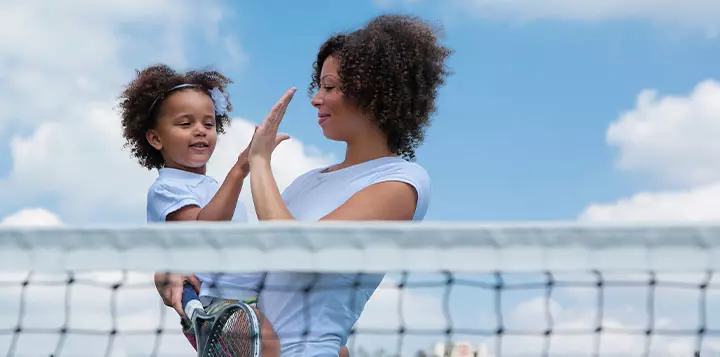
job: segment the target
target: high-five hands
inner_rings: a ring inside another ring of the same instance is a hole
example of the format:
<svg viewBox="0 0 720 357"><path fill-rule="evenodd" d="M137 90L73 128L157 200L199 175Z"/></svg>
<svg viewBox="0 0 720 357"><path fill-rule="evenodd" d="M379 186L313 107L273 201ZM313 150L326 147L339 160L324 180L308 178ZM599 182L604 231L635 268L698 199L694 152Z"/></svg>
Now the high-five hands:
<svg viewBox="0 0 720 357"><path fill-rule="evenodd" d="M285 93L278 103L274 107L260 126L256 126L254 133L249 144L239 156L237 164L246 176L250 172L250 159L270 160L271 155L275 148L282 142L290 138L290 136L285 134L277 134L279 125L283 118L290 101L297 89L293 88Z"/></svg>
<svg viewBox="0 0 720 357"><path fill-rule="evenodd" d="M296 89L292 88L283 95L278 103L274 105L272 109L260 126L256 127L255 132L250 143L248 153L249 161L260 160L269 162L273 151L281 142L291 138L285 134L278 134L278 129L288 106L294 95Z"/></svg>

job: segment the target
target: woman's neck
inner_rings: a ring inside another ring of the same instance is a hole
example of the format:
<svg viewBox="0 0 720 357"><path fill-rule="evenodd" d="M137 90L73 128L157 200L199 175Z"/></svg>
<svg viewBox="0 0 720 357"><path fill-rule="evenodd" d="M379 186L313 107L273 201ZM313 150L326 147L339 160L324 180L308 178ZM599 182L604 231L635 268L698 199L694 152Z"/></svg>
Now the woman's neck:
<svg viewBox="0 0 720 357"><path fill-rule="evenodd" d="M337 170L380 158L395 156L388 148L386 139L383 137L378 137L364 136L363 139L347 142L347 146L344 161L329 170Z"/></svg>

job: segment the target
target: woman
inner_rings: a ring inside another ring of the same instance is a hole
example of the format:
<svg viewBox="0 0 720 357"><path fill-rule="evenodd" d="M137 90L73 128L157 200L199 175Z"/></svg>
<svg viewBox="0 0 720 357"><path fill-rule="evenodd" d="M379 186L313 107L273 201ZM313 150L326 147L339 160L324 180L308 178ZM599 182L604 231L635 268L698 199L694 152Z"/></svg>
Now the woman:
<svg viewBox="0 0 720 357"><path fill-rule="evenodd" d="M350 33L332 36L321 46L315 62L310 92L315 94L311 103L318 111L318 123L327 139L347 143L345 159L335 165L311 171L299 177L281 195L271 170L270 161L277 137L278 128L295 89L288 91L255 132L249 150L251 190L258 220L345 221L372 221L376 220L417 221L424 219L430 194L430 180L423 167L407 161L414 159L416 148L421 144L430 116L434 113L437 90L448 74L445 62L451 51L439 44L434 30L419 19L401 16L379 16L364 27ZM359 317L366 303L383 278L382 274L321 274L278 272L268 274L258 304L280 338L283 356L337 356L340 347L345 345L352 327Z"/></svg>

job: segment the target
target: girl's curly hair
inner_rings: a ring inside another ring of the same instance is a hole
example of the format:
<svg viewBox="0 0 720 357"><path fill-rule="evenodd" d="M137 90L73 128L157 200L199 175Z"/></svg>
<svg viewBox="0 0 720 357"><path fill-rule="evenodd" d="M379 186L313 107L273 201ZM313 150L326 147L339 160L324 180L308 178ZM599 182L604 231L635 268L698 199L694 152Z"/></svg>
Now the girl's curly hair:
<svg viewBox="0 0 720 357"><path fill-rule="evenodd" d="M181 84L192 84L199 87L207 93L215 88L226 94L226 88L232 81L220 73L212 70L200 71L190 71L186 73L179 73L166 65L154 65L137 72L136 78L129 83L119 98L125 148L130 148L132 155L138 160L140 164L148 169L157 169L164 166L164 161L161 153L150 145L146 138L146 133L155 127L160 105L170 89ZM232 121L226 112L220 115L216 115L216 128L219 133L223 133L226 126ZM231 112L232 108L228 97L227 112ZM152 105L157 99L157 104Z"/></svg>
<svg viewBox="0 0 720 357"><path fill-rule="evenodd" d="M383 15L373 19L364 27L349 33L338 34L329 38L320 48L313 66L312 80L308 92L311 96L320 86L322 65L328 57L333 56L338 61L341 92L353 103L376 122L387 137L389 150L409 160L415 159L415 150L423 141L426 128L430 125L430 117L436 110L437 91L450 73L446 67L446 59L454 52L439 43L437 31L419 18L399 15Z"/></svg>

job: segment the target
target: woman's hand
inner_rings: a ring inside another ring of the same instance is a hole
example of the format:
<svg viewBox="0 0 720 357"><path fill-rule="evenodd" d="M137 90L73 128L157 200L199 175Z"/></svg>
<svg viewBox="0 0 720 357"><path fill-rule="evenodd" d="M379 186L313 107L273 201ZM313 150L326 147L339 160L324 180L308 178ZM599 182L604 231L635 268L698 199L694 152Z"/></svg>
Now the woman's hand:
<svg viewBox="0 0 720 357"><path fill-rule="evenodd" d="M200 290L201 284L198 278L194 275L172 274L174 273L156 273L154 277L155 285L165 305L171 307L176 310L181 317L186 317L182 305L182 295L184 283L189 282L198 294Z"/></svg>
<svg viewBox="0 0 720 357"><path fill-rule="evenodd" d="M289 139L289 136L282 134L278 135L278 129L288 106L296 90L297 89L293 88L286 92L277 104L272 109L261 125L256 128L255 132L248 148L248 161L251 162L256 160L260 160L264 162L270 162L271 155L277 145L283 141Z"/></svg>

